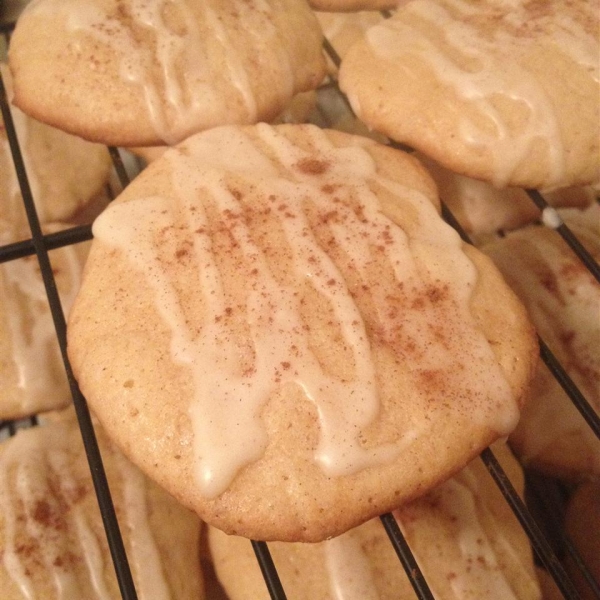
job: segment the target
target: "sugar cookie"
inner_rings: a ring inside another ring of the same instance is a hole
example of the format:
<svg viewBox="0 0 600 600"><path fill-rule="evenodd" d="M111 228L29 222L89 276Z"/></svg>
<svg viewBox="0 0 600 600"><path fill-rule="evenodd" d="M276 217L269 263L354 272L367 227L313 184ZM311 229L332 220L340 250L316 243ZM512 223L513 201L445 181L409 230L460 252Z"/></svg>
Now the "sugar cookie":
<svg viewBox="0 0 600 600"><path fill-rule="evenodd" d="M165 0L39 0L25 9L17 23L9 50L9 63L15 79L15 103L25 112L43 121L91 140L122 146L173 144L200 130L227 123L251 123L271 120L285 108L294 93L316 88L326 74L321 32L316 18L304 0L229 0L188 0L177 2Z"/></svg>
<svg viewBox="0 0 600 600"><path fill-rule="evenodd" d="M600 49L599 32L600 4L598 0L515 2L504 0L413 0L384 22L369 29L364 39L353 45L342 62L339 80L358 116L370 126L397 141L412 146L455 172L494 183L498 187L512 186L551 189L600 182Z"/></svg>
<svg viewBox="0 0 600 600"><path fill-rule="evenodd" d="M439 216L435 187L419 163L410 156L367 139L305 125L260 126L222 127L198 134L152 163L94 223L94 240L83 283L69 322L69 354L83 393L111 436L138 465L207 521L227 531L260 539L319 540L342 532L421 493L462 466L491 441L513 429L537 356L535 338L524 310L487 258L465 244Z"/></svg>
<svg viewBox="0 0 600 600"><path fill-rule="evenodd" d="M0 587L4 600L21 600L25 598L62 599L104 599L120 597L119 590L81 438L75 420L71 418L24 430L0 444ZM197 517L179 505L161 489L146 478L105 439L102 432L97 433L116 511L139 600L196 600L204 597L198 554L200 523Z"/></svg>

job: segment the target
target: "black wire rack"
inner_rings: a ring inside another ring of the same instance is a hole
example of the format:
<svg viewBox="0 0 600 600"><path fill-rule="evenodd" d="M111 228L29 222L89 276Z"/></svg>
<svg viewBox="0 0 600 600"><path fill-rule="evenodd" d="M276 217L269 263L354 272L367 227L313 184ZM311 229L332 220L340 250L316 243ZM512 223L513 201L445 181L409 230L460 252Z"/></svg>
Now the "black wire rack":
<svg viewBox="0 0 600 600"><path fill-rule="evenodd" d="M41 229L18 140L9 107L5 88L0 74L0 107L31 233L30 238L0 246L0 264L35 254L39 263L73 400L119 586L123 600L135 600L137 596L120 532L89 411L72 373L66 351L66 322L56 287L48 254L50 250L92 239L91 224L74 226L57 233L43 234ZM600 599L600 588L574 546L559 527L548 527L560 522L565 497L558 483L534 474L529 477L530 491L541 508L536 515L532 515L489 448L479 456L530 539L536 558L552 577L566 600L578 600L580 596L562 566L561 557L568 553L580 568L593 596ZM399 568L404 568L418 600L433 600L433 595L393 515L389 513L379 517L399 560ZM544 341L540 339L541 357L596 436L600 439L600 418L554 356ZM283 600L287 597L266 542L250 540L272 600ZM566 225L554 216L555 227L589 271L600 281L600 267ZM109 148L115 172L122 188L131 180L119 149ZM16 421L0 421L0 437L14 435L19 428L37 426L37 417ZM465 241L471 241L447 207L443 205L442 214L445 220L456 229ZM527 190L532 202L542 211L554 211L537 190ZM8 46L12 24L0 24L0 35L4 44ZM331 44L325 40L325 49L334 64L339 65L339 58ZM329 85L336 87L333 80Z"/></svg>

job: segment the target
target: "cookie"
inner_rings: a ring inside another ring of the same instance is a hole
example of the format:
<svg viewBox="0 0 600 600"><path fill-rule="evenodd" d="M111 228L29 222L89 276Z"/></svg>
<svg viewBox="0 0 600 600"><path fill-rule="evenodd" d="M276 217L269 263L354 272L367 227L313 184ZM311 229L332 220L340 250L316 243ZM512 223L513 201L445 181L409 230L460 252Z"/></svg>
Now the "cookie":
<svg viewBox="0 0 600 600"><path fill-rule="evenodd" d="M498 598L509 600L540 600L541 594L535 575L532 554L528 539L480 460L476 459L457 475L422 497L395 511L394 515L436 600L474 600ZM269 548L287 596L298 600L352 598L387 600L413 600L416 596L380 521L376 518L332 540L316 544L270 543ZM231 600L268 599L268 593L250 543L244 538L227 535L211 527L208 535L215 569ZM515 486L523 490L523 475L516 461L503 444L495 449Z"/></svg>
<svg viewBox="0 0 600 600"><path fill-rule="evenodd" d="M71 395L37 258L33 255L0 264L0 380L0 419L15 419L33 415L40 412L64 407L70 403ZM67 314L79 289L83 267L89 247L87 242L50 251L50 258L63 310ZM44 229L45 233L57 232L67 226L59 224L49 224ZM0 244L7 242L0 233ZM29 237L23 232L23 238Z"/></svg>
<svg viewBox="0 0 600 600"><path fill-rule="evenodd" d="M101 193L109 178L111 162L107 149L38 122L22 113L18 108L12 107L11 112L33 197L40 222L67 221L92 203ZM0 115L0 229L15 232L23 229L28 223L3 121ZM12 84L6 64L0 66L8 98L12 98Z"/></svg>
<svg viewBox="0 0 600 600"><path fill-rule="evenodd" d="M526 305L540 335L595 410L600 412L600 321L598 317L600 286L556 231L539 226L530 226L482 247L504 274L508 282ZM532 386L529 402L524 408L517 428L510 438L511 444L523 462L557 477L572 479L600 475L600 443L555 378L544 364L540 364ZM596 259L600 259L600 213L597 205L582 214L577 211L564 211L565 219L580 240Z"/></svg>
<svg viewBox="0 0 600 600"><path fill-rule="evenodd" d="M422 162L435 181L441 198L465 230L469 233L477 235L494 233L503 230L517 229L540 219L541 213L523 189L514 187L498 189L488 183L454 173L420 153L416 153L417 158ZM564 188L543 194L545 198L552 207L573 207L584 208L589 206L595 201L597 194L591 185L572 188Z"/></svg>
<svg viewBox="0 0 600 600"><path fill-rule="evenodd" d="M80 434L74 417L18 432L0 445L0 546L3 560L0 564L0 589L5 600L29 598L59 599L94 598L118 598L120 594ZM200 523L196 516L183 508L124 458L98 431L103 459L133 578L139 599L190 600L204 597L198 554Z"/></svg>
<svg viewBox="0 0 600 600"><path fill-rule="evenodd" d="M525 312L489 260L467 244L440 218L435 186L418 162L408 155L363 138L306 125L221 127L196 135L152 163L94 223L95 238L68 329L70 359L82 391L111 436L140 467L205 520L229 532L259 539L314 541L338 534L419 494L466 464L478 451L514 427L536 360L536 342Z"/></svg>
<svg viewBox="0 0 600 600"><path fill-rule="evenodd" d="M419 150L454 172L493 183L497 187L513 186L542 189L587 185L600 180L600 74L600 45L598 36L600 8L598 0L528 2L449 0L413 0L384 22L368 30L364 39L354 44L342 62L339 81L357 115L372 128Z"/></svg>
<svg viewBox="0 0 600 600"><path fill-rule="evenodd" d="M322 35L315 17L304 0L237 0L230 2L191 0L183 2L125 0L42 0L29 6L20 17L11 41L9 61L15 80L15 102L24 112L52 125L94 141L123 146L173 144L198 131L222 124L254 122L273 119L285 108L294 94L316 88L325 75L325 63L321 48Z"/></svg>

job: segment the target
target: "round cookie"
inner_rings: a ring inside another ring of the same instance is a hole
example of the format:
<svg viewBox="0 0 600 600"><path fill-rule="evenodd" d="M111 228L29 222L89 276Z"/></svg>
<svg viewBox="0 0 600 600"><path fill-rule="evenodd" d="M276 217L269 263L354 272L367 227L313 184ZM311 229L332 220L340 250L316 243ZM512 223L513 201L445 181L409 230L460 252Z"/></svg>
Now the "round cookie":
<svg viewBox="0 0 600 600"><path fill-rule="evenodd" d="M339 81L357 115L372 128L425 153L444 166L460 174L494 183L497 187L512 186L545 189L591 184L600 180L600 75L600 46L598 34L600 9L598 0L529 2L450 0L413 0L384 22L368 30L364 39L353 45L342 62Z"/></svg>
<svg viewBox="0 0 600 600"><path fill-rule="evenodd" d="M72 399L39 266L36 255L0 263L0 381L0 419L15 419L33 415L39 412L65 407ZM50 258L63 310L67 314L79 289L83 267L89 248L89 242L64 247L50 251ZM56 232L67 226L58 224L50 224L44 227L44 233ZM5 240L0 232L0 244L13 240Z"/></svg>
<svg viewBox="0 0 600 600"><path fill-rule="evenodd" d="M466 464L478 451L513 428L537 358L536 340L525 312L489 260L467 244L439 217L435 187L418 162L408 155L360 137L303 125L221 127L196 135L153 162L95 222L93 244L81 289L69 320L69 356L82 391L111 436L140 467L205 520L229 532L259 539L316 541L340 533L423 492Z"/></svg>
<svg viewBox="0 0 600 600"><path fill-rule="evenodd" d="M539 600L541 596L535 575L530 542L479 458L474 460L457 475L422 497L395 511L394 515L436 600L476 600L487 599L518 600ZM377 518L331 540L316 544L269 543L269 548L286 594L297 600L334 600L341 598L352 600L413 600L416 596L381 522ZM215 569L231 600L268 599L268 592L249 541L244 538L229 536L211 527L208 534ZM493 448L515 486L523 491L523 476L518 464L503 444Z"/></svg>
<svg viewBox="0 0 600 600"><path fill-rule="evenodd" d="M105 147L91 143L31 119L13 105L11 112L34 201L41 222L67 221L87 206L99 195L108 181L111 165L109 153ZM0 114L0 230L18 232L28 225L20 189L4 125ZM6 65L0 63L0 68L8 99L12 99L12 83Z"/></svg>
<svg viewBox="0 0 600 600"><path fill-rule="evenodd" d="M121 597L79 430L72 417L21 431L0 445L0 549L3 559L0 563L0 585L3 600L21 600L25 598L42 598L46 600ZM199 545L200 523L196 516L179 505L161 489L149 480L114 448L97 427L98 438L115 508L139 600L196 600L204 597L199 562Z"/></svg>
<svg viewBox="0 0 600 600"><path fill-rule="evenodd" d="M304 0L237 0L224 3L219 0L187 0L175 3L164 0L41 0L29 6L20 17L11 41L8 60L15 79L15 103L25 112L43 121L91 140L122 146L173 144L200 130L227 123L251 123L271 120L285 108L295 93L316 88L324 77L325 63L321 48L322 35L315 17Z"/></svg>
<svg viewBox="0 0 600 600"><path fill-rule="evenodd" d="M600 412L600 329L599 308L600 286L555 230L531 225L483 247L503 273L509 283L525 304L540 335L595 410ZM555 476L571 479L600 475L600 442L546 366L541 361L532 386L529 400L522 412L518 427L510 437L510 443L523 462ZM561 212L566 222L596 260L600 259L600 210L596 204L583 213L574 210Z"/></svg>

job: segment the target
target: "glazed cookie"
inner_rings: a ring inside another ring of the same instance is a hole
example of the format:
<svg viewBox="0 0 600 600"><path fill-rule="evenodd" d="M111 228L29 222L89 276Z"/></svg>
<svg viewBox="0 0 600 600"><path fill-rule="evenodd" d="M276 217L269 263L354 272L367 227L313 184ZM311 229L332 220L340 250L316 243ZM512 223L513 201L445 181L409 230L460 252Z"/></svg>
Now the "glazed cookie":
<svg viewBox="0 0 600 600"><path fill-rule="evenodd" d="M562 239L556 231L538 226L529 226L483 248L504 274L508 282L526 305L539 333L595 410L600 412L600 329L599 308L600 286ZM600 476L600 442L545 365L540 363L532 388L529 401L523 411L519 425L510 438L512 446L524 462L555 476L570 478ZM566 222L596 259L600 259L600 213L597 205L580 215L577 211L564 211Z"/></svg>
<svg viewBox="0 0 600 600"><path fill-rule="evenodd" d="M591 0L532 2L510 2L506 0L413 0L383 23L370 29L363 40L356 43L343 60L340 72L340 84L358 116L370 126L397 141L407 143L455 172L494 183L497 187L512 186L546 189L589 184L600 180L600 86L599 1Z"/></svg>
<svg viewBox="0 0 600 600"><path fill-rule="evenodd" d="M109 153L105 147L91 143L33 120L13 106L11 111L37 212L41 222L68 220L88 205L101 193L109 178L111 163ZM27 222L20 189L5 129L0 114L0 230L16 232L23 229ZM12 87L9 72L5 65L0 65L3 80L8 98L12 98Z"/></svg>
<svg viewBox="0 0 600 600"><path fill-rule="evenodd" d="M541 596L534 569L531 549L527 538L511 510L479 459L474 460L457 475L419 499L393 513L429 585L437 600L539 600ZM340 598L351 600L413 600L416 596L380 521L372 520L332 540L317 544L269 543L269 549L288 597L298 600L336 600ZM248 539L226 535L213 527L209 532L209 542L216 571L231 600L268 599L269 595ZM523 491L523 476L518 464L503 444L494 449L515 486Z"/></svg>
<svg viewBox="0 0 600 600"><path fill-rule="evenodd" d="M69 325L69 354L82 391L112 437L138 465L205 520L229 532L259 539L316 541L340 533L419 494L466 464L478 451L513 428L536 360L536 344L526 313L486 257L461 243L457 234L440 219L434 184L413 157L363 138L306 125L220 127L195 136L151 164L95 222L93 246Z"/></svg>
<svg viewBox="0 0 600 600"><path fill-rule="evenodd" d="M421 161L435 181L441 198L466 231L473 234L488 234L504 230L512 230L526 225L540 219L541 212L528 196L524 189L514 187L498 189L488 183L454 173L420 153L414 155ZM582 187L564 188L543 194L550 206L559 207L577 207L582 209L591 205L598 195L591 185Z"/></svg>
<svg viewBox="0 0 600 600"><path fill-rule="evenodd" d="M27 598L60 599L103 599L120 597L119 590L80 434L74 417L19 432L0 446L0 587L4 600L19 600ZM97 429L100 446L113 500L138 596L142 600L195 600L204 597L198 554L200 523L196 516L182 507L148 479L115 449Z"/></svg>
<svg viewBox="0 0 600 600"><path fill-rule="evenodd" d="M15 80L15 102L25 113L90 140L123 146L173 144L200 130L227 123L251 123L271 120L283 110L295 93L316 88L324 77L325 63L321 48L322 35L315 17L304 0L236 0L224 3L219 0L188 0L176 3L165 0L39 0L27 8L19 19L11 41L9 61Z"/></svg>
<svg viewBox="0 0 600 600"><path fill-rule="evenodd" d="M57 340L54 326L37 258L33 255L0 264L0 381L0 419L15 419L66 406L70 402L71 396ZM50 258L63 310L67 314L79 288L83 266L89 247L89 243L81 243L50 251ZM49 233L65 229L64 225L54 224L45 226L44 231ZM0 233L0 244L5 242Z"/></svg>

